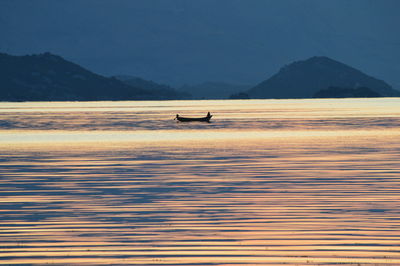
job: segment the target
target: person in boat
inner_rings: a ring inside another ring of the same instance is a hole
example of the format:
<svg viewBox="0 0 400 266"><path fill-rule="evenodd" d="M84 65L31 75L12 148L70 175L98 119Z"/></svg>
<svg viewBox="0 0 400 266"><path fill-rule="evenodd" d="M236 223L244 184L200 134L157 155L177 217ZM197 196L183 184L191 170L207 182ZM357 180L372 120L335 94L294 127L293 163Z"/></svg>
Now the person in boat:
<svg viewBox="0 0 400 266"><path fill-rule="evenodd" d="M179 114L176 114L176 118L178 121L179 117Z"/></svg>

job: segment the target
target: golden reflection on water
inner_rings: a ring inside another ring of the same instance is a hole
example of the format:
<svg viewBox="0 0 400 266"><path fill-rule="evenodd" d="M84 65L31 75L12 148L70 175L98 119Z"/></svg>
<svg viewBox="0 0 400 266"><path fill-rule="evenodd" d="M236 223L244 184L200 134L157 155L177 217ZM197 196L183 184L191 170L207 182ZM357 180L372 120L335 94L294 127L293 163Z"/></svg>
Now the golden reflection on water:
<svg viewBox="0 0 400 266"><path fill-rule="evenodd" d="M400 193L400 133L398 129L399 99L348 100L228 101L204 101L61 103L2 103L0 107L0 175L1 179L0 204L0 264L39 264L192 265L330 265L339 264L366 265L400 265ZM205 109L217 113L213 124L182 124L171 121L175 112L202 114Z"/></svg>

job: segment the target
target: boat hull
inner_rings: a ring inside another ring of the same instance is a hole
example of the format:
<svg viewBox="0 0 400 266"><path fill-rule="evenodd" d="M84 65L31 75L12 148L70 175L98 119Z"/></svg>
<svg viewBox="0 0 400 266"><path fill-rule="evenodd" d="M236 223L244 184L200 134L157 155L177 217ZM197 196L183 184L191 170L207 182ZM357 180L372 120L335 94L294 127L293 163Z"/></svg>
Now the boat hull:
<svg viewBox="0 0 400 266"><path fill-rule="evenodd" d="M181 122L210 122L210 120L212 116L208 116L210 117L195 118L181 117L177 117L176 119Z"/></svg>

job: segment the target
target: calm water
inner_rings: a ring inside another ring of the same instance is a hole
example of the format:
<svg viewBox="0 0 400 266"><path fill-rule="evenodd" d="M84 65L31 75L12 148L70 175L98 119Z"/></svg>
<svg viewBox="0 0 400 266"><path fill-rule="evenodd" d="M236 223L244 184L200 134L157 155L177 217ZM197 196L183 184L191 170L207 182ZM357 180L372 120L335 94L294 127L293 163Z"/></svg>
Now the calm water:
<svg viewBox="0 0 400 266"><path fill-rule="evenodd" d="M400 265L400 98L383 99L299 100L191 101L58 103L0 103L0 264L119 265L305 265L309 264ZM208 110L214 115L212 123L175 123L174 114L203 116Z"/></svg>

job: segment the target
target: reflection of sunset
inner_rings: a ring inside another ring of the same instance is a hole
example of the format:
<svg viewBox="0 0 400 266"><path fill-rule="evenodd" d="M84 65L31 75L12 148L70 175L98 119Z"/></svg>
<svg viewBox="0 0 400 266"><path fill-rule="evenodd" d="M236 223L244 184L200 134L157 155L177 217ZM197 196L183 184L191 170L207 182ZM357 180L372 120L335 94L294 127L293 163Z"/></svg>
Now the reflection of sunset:
<svg viewBox="0 0 400 266"><path fill-rule="evenodd" d="M49 113L38 103L24 103L4 104L0 110L5 119L16 128L0 128L0 172L2 183L0 203L0 264L72 264L205 265L239 265L324 264L399 265L400 171L398 156L400 149L400 131L396 128L399 99L369 100L355 102L335 100L249 101L232 101L237 105L227 104L231 101L165 102L116 102L94 103L52 103ZM167 113L215 110L221 113L211 125L191 124L187 128L172 121ZM142 111L150 114L135 121L138 130L131 128L127 122L130 117L140 117ZM274 118L273 126L281 125L285 128L267 128L269 115ZM295 118L296 122L290 125L284 123ZM146 120L150 117L154 119L155 126ZM34 128L26 128L31 119ZM352 114L362 119L353 121ZM381 124L392 121L388 128ZM255 118L247 124L246 117ZM88 115L75 121L84 113ZM108 121L113 114L117 118ZM162 131L155 131L159 125Z"/></svg>

